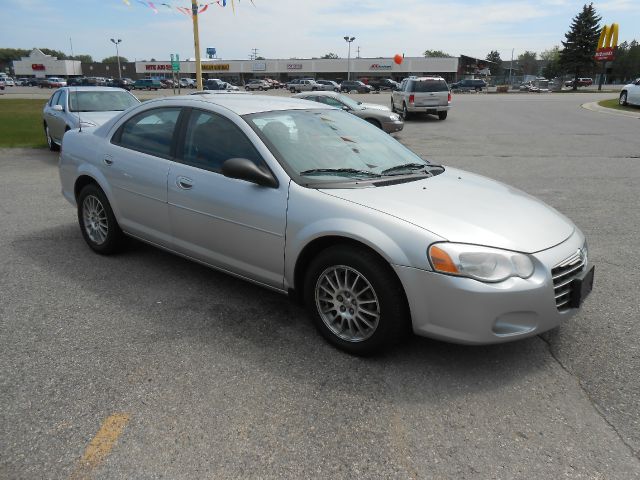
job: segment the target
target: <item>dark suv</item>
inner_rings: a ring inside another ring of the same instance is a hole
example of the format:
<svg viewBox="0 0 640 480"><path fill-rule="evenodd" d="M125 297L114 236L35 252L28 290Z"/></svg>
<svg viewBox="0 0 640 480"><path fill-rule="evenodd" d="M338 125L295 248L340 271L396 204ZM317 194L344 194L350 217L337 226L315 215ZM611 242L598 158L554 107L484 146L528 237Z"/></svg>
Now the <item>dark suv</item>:
<svg viewBox="0 0 640 480"><path fill-rule="evenodd" d="M381 79L371 79L368 83L373 89L377 91L384 90L393 90L398 87L398 83L391 79L387 78L383 78Z"/></svg>
<svg viewBox="0 0 640 480"><path fill-rule="evenodd" d="M355 89L359 93L368 93L373 91L373 87L367 85L360 81L345 80L341 83L340 88L342 92L349 92Z"/></svg>
<svg viewBox="0 0 640 480"><path fill-rule="evenodd" d="M481 79L465 79L458 82L451 84L451 90L469 91L473 90L477 91L481 91L487 87L487 83Z"/></svg>

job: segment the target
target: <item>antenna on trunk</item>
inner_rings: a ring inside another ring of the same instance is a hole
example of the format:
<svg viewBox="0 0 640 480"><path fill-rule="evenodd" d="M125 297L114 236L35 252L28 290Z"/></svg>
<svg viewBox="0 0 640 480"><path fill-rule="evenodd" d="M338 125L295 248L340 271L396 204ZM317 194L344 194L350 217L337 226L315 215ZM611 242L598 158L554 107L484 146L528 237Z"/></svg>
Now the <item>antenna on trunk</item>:
<svg viewBox="0 0 640 480"><path fill-rule="evenodd" d="M75 87L76 87L75 91L76 105L78 111L79 129L80 133L82 130L81 113L79 97L78 90L78 86L76 83ZM74 76L76 75L74 54L72 41L71 36L69 39L70 43L71 53L73 65L73 72ZM71 96L69 96L69 100L71 100ZM71 101L69 101L69 105L71 105Z"/></svg>

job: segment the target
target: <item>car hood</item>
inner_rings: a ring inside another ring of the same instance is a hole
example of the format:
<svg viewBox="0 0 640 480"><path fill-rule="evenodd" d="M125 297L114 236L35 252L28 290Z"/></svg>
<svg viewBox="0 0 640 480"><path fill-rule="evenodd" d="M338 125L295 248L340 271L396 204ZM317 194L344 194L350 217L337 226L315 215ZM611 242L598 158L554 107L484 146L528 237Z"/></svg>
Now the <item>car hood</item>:
<svg viewBox="0 0 640 480"><path fill-rule="evenodd" d="M541 201L523 192L491 179L457 169L447 168L443 173L434 177L384 187L341 189L323 189L324 193L386 213L416 225L452 242L469 243L529 253L540 251L556 245L567 239L575 230L574 224L567 218Z"/></svg>
<svg viewBox="0 0 640 480"><path fill-rule="evenodd" d="M368 109L378 110L385 111L390 111L390 108L386 106L377 104L365 103L361 103L360 106L365 108Z"/></svg>
<svg viewBox="0 0 640 480"><path fill-rule="evenodd" d="M74 112L73 114L78 124L78 117L84 123L93 123L97 126L101 125L112 118L116 115L123 113L120 111L103 111L99 112L80 112L78 115L78 112Z"/></svg>

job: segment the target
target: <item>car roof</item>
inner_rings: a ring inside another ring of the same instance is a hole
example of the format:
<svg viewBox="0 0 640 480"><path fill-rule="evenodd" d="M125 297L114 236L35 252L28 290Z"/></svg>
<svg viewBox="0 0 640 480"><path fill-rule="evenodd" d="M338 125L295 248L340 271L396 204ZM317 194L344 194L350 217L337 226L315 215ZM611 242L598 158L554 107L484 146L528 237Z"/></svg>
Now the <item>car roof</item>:
<svg viewBox="0 0 640 480"><path fill-rule="evenodd" d="M426 76L422 77L409 77L410 80L419 81L438 80L444 80L444 78L440 76Z"/></svg>
<svg viewBox="0 0 640 480"><path fill-rule="evenodd" d="M239 95L235 93L221 93L213 95L187 95L147 101L145 104L154 103L163 103L172 104L176 101L199 101L221 106L239 115L274 111L297 110L322 109L329 109L329 106L318 103L300 99L284 97L278 97L262 95Z"/></svg>
<svg viewBox="0 0 640 480"><path fill-rule="evenodd" d="M113 87L91 86L68 86L66 87L62 87L58 90L79 91L120 91L126 91L121 88Z"/></svg>

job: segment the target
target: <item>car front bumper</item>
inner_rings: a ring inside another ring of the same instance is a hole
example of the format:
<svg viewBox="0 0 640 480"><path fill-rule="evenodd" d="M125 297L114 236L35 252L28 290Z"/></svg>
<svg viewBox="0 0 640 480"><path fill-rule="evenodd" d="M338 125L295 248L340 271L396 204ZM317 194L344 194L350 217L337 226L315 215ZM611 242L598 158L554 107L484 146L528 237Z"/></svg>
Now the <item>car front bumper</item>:
<svg viewBox="0 0 640 480"><path fill-rule="evenodd" d="M397 132L402 130L404 126L404 122L401 120L396 120L398 121L394 121L382 122L382 129L387 133L392 133Z"/></svg>
<svg viewBox="0 0 640 480"><path fill-rule="evenodd" d="M486 344L506 342L535 335L556 327L577 313L578 309L574 308L561 312L556 305L551 269L574 253L585 244L583 235L577 231L568 239L559 245L532 255L535 266L535 273L529 279L513 278L497 283L486 283L466 278L446 275L411 267L394 265L394 268L404 287L411 311L413 330L418 335L464 344ZM591 267L585 264L584 271Z"/></svg>

